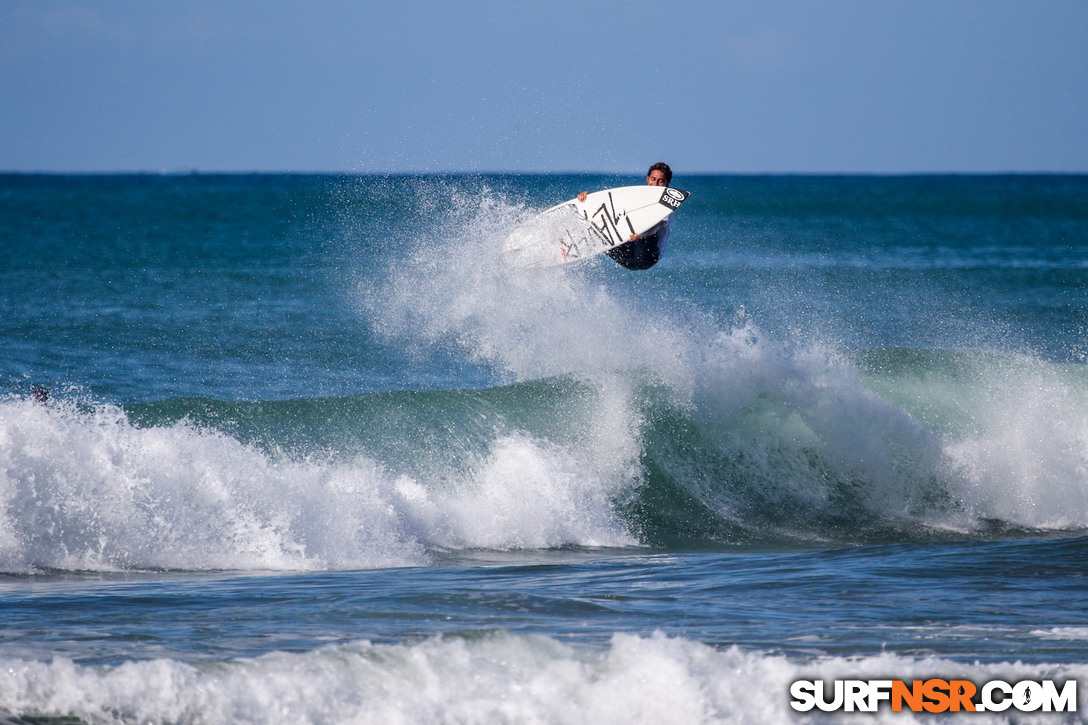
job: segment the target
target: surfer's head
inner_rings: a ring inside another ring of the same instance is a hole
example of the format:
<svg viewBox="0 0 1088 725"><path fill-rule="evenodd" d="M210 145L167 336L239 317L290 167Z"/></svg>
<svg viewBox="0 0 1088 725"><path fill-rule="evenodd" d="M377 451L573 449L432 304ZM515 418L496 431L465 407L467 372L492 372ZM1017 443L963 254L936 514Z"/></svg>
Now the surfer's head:
<svg viewBox="0 0 1088 725"><path fill-rule="evenodd" d="M666 163L658 162L651 166L647 174L647 185L656 186L668 186L671 184L672 172L670 168Z"/></svg>

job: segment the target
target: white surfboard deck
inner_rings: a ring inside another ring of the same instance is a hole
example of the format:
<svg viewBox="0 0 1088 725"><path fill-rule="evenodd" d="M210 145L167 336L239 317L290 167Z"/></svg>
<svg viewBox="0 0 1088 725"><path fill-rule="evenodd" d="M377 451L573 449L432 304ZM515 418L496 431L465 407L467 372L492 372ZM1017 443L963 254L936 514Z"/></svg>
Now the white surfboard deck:
<svg viewBox="0 0 1088 725"><path fill-rule="evenodd" d="M503 258L520 267L547 267L583 260L605 252L630 240L632 234L641 235L660 223L676 210L688 196L689 192L671 187L642 185L607 189L589 194L584 202L573 199L546 210L519 226L510 235L503 246Z"/></svg>

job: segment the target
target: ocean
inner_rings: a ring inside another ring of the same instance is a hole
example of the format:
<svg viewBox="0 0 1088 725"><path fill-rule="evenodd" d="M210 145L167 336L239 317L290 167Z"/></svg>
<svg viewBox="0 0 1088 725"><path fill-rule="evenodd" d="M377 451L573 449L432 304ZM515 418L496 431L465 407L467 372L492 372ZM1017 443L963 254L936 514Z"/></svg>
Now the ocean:
<svg viewBox="0 0 1088 725"><path fill-rule="evenodd" d="M642 182L634 175L0 175L0 723L495 723L1088 722L1088 175L683 176L672 182L692 195L674 217L668 253L651 271L628 272L604 256L554 269L515 269L497 253L510 229L577 192ZM966 701L930 696L921 708L831 695L851 683L931 684L969 682L985 712L965 713ZM1066 698L1049 713L1044 683Z"/></svg>

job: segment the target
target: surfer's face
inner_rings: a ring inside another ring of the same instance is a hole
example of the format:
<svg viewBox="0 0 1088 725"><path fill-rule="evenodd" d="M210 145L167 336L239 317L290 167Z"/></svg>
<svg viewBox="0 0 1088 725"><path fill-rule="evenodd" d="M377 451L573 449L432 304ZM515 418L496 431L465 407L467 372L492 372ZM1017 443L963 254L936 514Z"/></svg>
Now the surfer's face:
<svg viewBox="0 0 1088 725"><path fill-rule="evenodd" d="M652 170L648 175L646 181L647 185L656 186L667 186L665 175L661 170Z"/></svg>

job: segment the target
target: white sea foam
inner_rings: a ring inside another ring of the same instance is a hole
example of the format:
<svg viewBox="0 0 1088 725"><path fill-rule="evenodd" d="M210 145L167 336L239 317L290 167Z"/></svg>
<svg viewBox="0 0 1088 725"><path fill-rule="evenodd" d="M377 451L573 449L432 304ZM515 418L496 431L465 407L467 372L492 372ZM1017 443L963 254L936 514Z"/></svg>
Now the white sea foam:
<svg viewBox="0 0 1088 725"><path fill-rule="evenodd" d="M546 547L566 545L625 545L633 542L612 511L609 482L557 447L518 436L497 438L475 466L458 479L420 480L391 473L367 457L341 461L279 459L223 434L182 424L152 428L134 427L120 410L106 405L86 412L70 406L11 399L0 402L0 571L22 571L42 567L78 570L129 568L204 569L293 569L379 567L426 563L433 547Z"/></svg>
<svg viewBox="0 0 1088 725"><path fill-rule="evenodd" d="M887 705L877 714L801 714L790 709L789 684L798 679L926 679L940 676L974 681L1087 678L1088 665L965 664L932 657L914 659L890 654L850 658L830 657L799 663L783 656L735 648L717 649L689 640L652 636L616 635L604 650L573 647L549 638L497 633L473 639L437 638L414 644L349 643L302 653L273 653L253 659L190 664L172 660L132 661L116 667L78 665L62 658L47 662L0 659L0 710L16 716L76 717L95 722L284 723L568 723L596 725L643 723L898 722L929 722L929 717L891 712ZM1053 722L1055 714L1011 712L969 714L971 723ZM956 721L946 712L939 721Z"/></svg>
<svg viewBox="0 0 1088 725"><path fill-rule="evenodd" d="M1088 641L1088 627L1066 627L1055 627L1045 630L1036 630L1031 633L1043 639L1059 640Z"/></svg>

